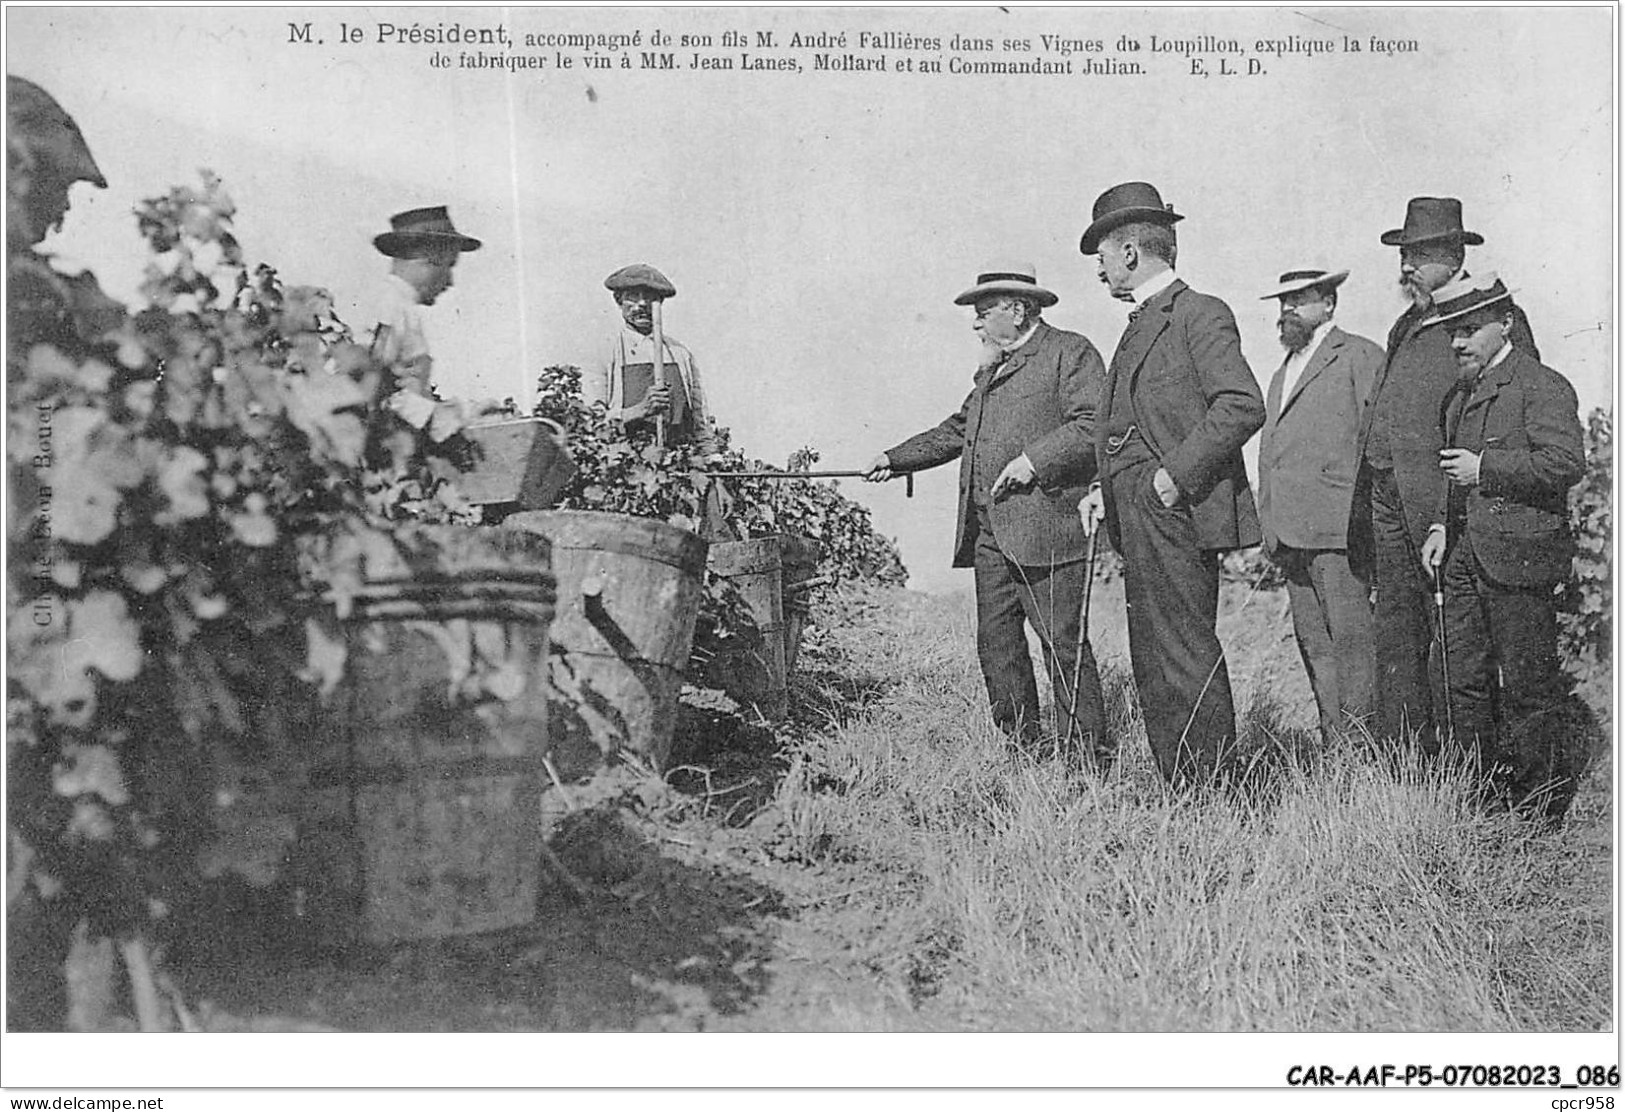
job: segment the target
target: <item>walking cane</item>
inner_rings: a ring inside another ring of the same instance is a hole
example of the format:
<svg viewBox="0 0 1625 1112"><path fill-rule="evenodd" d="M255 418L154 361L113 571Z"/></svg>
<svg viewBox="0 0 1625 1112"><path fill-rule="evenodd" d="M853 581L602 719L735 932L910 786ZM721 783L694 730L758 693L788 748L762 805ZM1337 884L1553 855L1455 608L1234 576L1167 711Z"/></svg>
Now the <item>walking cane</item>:
<svg viewBox="0 0 1625 1112"><path fill-rule="evenodd" d="M651 303L652 321L652 340L654 360L653 373L653 384L656 389L666 386L662 318L662 301L656 296ZM664 448L666 443L666 415L662 413L656 416L655 430L657 447Z"/></svg>
<svg viewBox="0 0 1625 1112"><path fill-rule="evenodd" d="M1433 586L1433 600L1438 625L1440 653L1441 674L1444 691L1444 705L1446 725L1446 738L1453 740L1454 736L1453 710L1451 694L1448 635L1445 621L1444 598L1440 566L1435 565L1430 569Z"/></svg>
<svg viewBox="0 0 1625 1112"><path fill-rule="evenodd" d="M1079 641L1075 656L1066 739L1069 743L1076 724L1076 711L1080 693L1081 671L1081 662L1088 643L1089 629L1089 617L1093 583L1095 578L1097 545L1101 522L1097 522L1094 531L1089 535L1086 553L1086 577L1079 621ZM1097 738L1096 745L1102 740Z"/></svg>

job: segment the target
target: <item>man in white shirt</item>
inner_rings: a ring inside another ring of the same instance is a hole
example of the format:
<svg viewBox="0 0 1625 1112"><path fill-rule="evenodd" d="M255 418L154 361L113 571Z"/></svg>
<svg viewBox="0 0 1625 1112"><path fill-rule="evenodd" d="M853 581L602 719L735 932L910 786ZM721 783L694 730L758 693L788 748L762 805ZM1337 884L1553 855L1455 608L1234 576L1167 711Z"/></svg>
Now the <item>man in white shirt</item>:
<svg viewBox="0 0 1625 1112"><path fill-rule="evenodd" d="M623 321L601 367L593 400L603 401L610 418L633 427L665 417L668 445L695 444L705 453L714 449L714 432L696 362L688 348L662 329L663 384L654 371L653 305L676 295L676 288L661 272L646 264L632 264L611 274L604 282L619 306Z"/></svg>
<svg viewBox="0 0 1625 1112"><path fill-rule="evenodd" d="M426 400L430 394L432 363L423 312L453 285L453 270L461 254L479 249L482 242L457 231L444 205L404 211L391 218L391 230L374 238L374 246L391 260L390 273L385 277L365 311L369 321L368 336L374 356L394 369L400 390Z"/></svg>
<svg viewBox="0 0 1625 1112"><path fill-rule="evenodd" d="M1348 522L1357 463L1357 436L1385 353L1372 341L1343 331L1333 324L1339 286L1347 279L1348 270L1302 269L1281 274L1278 287L1260 298L1280 301L1278 328L1286 356L1269 383L1259 458L1258 502L1265 548L1286 575L1296 637L1317 702L1323 739L1331 742L1368 718L1374 709L1375 664L1369 584L1369 555L1363 552L1350 559Z"/></svg>

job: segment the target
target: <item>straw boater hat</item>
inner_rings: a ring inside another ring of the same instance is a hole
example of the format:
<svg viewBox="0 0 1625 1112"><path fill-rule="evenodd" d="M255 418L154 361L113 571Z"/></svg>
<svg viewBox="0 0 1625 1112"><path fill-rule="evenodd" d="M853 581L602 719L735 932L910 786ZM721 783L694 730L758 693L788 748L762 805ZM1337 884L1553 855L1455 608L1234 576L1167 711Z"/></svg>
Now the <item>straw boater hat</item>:
<svg viewBox="0 0 1625 1112"><path fill-rule="evenodd" d="M428 250L450 247L460 252L470 252L482 247L481 241L462 234L456 230L445 206L435 206L405 211L391 217L391 231L376 236L373 241L376 248L385 255L395 258L410 258Z"/></svg>
<svg viewBox="0 0 1625 1112"><path fill-rule="evenodd" d="M1333 272L1323 269L1300 269L1286 272L1280 275L1277 288L1261 296L1259 300L1268 300L1283 297L1290 294L1318 287L1328 290L1334 290L1344 282L1350 273L1348 269Z"/></svg>
<svg viewBox="0 0 1625 1112"><path fill-rule="evenodd" d="M634 289L645 289L662 299L674 297L677 291L674 285L658 270L647 264L639 263L624 267L611 274L604 282L606 288L616 293Z"/></svg>
<svg viewBox="0 0 1625 1112"><path fill-rule="evenodd" d="M986 296L1007 295L1029 298L1046 308L1058 302L1058 295L1037 284L1035 267L1030 263L1001 260L988 266L977 276L975 285L956 296L953 302L958 305L969 305Z"/></svg>
<svg viewBox="0 0 1625 1112"><path fill-rule="evenodd" d="M1382 243L1389 246L1401 246L1440 241L1457 242L1468 245L1480 245L1485 241L1479 233L1463 230L1462 205L1460 199L1439 197L1416 197L1408 202L1404 226L1384 233L1380 238Z"/></svg>
<svg viewBox="0 0 1625 1112"><path fill-rule="evenodd" d="M1433 293L1434 314L1422 322L1427 326L1449 322L1482 311L1487 318L1499 319L1513 308L1512 295L1495 273L1490 272L1447 283Z"/></svg>
<svg viewBox="0 0 1625 1112"><path fill-rule="evenodd" d="M1093 207L1092 222L1080 238L1080 252L1087 255L1097 253L1100 241L1111 231L1127 223L1158 223L1171 225L1185 218L1163 202L1156 188L1146 182L1129 182L1112 187L1098 197Z"/></svg>

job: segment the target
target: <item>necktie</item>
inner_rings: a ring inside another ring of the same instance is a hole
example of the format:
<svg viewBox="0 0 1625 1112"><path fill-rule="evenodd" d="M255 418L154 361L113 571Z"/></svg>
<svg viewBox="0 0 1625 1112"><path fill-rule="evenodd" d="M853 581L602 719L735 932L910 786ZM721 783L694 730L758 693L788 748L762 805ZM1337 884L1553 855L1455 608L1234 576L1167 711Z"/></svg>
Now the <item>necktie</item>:
<svg viewBox="0 0 1625 1112"><path fill-rule="evenodd" d="M1144 311L1144 305L1138 302L1129 312L1127 319L1129 325L1133 325L1137 319L1141 316Z"/></svg>

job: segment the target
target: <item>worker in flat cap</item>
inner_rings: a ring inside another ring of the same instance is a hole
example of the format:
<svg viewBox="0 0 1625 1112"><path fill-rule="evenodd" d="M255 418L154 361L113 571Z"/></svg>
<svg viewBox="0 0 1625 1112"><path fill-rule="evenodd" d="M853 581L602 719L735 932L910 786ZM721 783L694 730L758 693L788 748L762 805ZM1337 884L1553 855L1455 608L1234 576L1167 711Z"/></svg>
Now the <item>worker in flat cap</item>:
<svg viewBox="0 0 1625 1112"><path fill-rule="evenodd" d="M1448 483L1434 509L1419 558L1429 576L1441 569L1450 716L1455 743L1476 755L1494 799L1536 818L1559 820L1572 799L1585 761L1584 730L1563 718L1570 690L1559 664L1555 589L1568 578L1574 549L1567 504L1568 491L1584 476L1585 458L1576 392L1567 380L1516 343L1517 311L1512 294L1493 272L1438 287L1423 325L1447 339L1459 373L1445 400L1437 466Z"/></svg>
<svg viewBox="0 0 1625 1112"><path fill-rule="evenodd" d="M1220 552L1258 544L1262 536L1240 448L1265 422L1264 402L1242 350L1234 315L1224 302L1191 289L1176 273L1176 223L1182 219L1148 182L1127 182L1099 195L1079 251L1097 255L1099 277L1113 298L1134 305L1109 367L1095 433L1105 524L1124 562L1131 660L1149 743L1164 779L1182 786L1205 780L1235 735L1235 713L1227 666L1216 633ZM1078 510L1088 518L1093 508L1087 503Z"/></svg>
<svg viewBox="0 0 1625 1112"><path fill-rule="evenodd" d="M631 428L650 427L660 421L667 445L692 444L705 454L714 449L714 432L698 367L691 351L662 328L659 335L662 369L657 373L654 353L656 313L666 300L676 296L676 288L658 269L642 262L617 269L604 282L618 306L623 322L601 365L595 398L605 404L609 417Z"/></svg>
<svg viewBox="0 0 1625 1112"><path fill-rule="evenodd" d="M1050 326L1041 314L1058 296L1039 284L1031 264L1011 260L989 264L954 303L971 307L983 354L969 394L958 411L936 426L882 452L871 463L866 477L874 482L960 460L955 567L975 568L978 655L995 724L1017 745L1038 756L1056 750L1105 771L1115 748L1107 733L1098 669L1080 620L1088 573L1088 542L1074 509L1093 475L1092 425L1104 370L1099 351L1082 335ZM1023 622L1037 632L1051 683L1057 726L1048 736L1041 729L1039 697Z"/></svg>
<svg viewBox="0 0 1625 1112"><path fill-rule="evenodd" d="M1306 268L1280 274L1278 285L1260 298L1279 302L1278 333L1285 355L1265 391L1266 416L1258 458L1258 505L1265 549L1285 575L1296 639L1317 703L1323 740L1334 741L1367 722L1374 709L1374 654L1369 583L1361 574L1368 561L1349 561L1348 520L1357 461L1356 442L1375 377L1383 362L1383 350L1371 340L1346 332L1334 323L1339 291L1350 271Z"/></svg>
<svg viewBox="0 0 1625 1112"><path fill-rule="evenodd" d="M453 286L453 272L462 254L480 249L481 241L457 231L445 205L406 210L391 217L391 229L374 237L374 247L390 260L389 272L375 288L363 312L364 318L373 321L369 338L373 355L394 370L400 392L390 402L409 422L421 428L434 408L430 401L433 367L425 309L436 304L439 297Z"/></svg>
<svg viewBox="0 0 1625 1112"><path fill-rule="evenodd" d="M1444 447L1439 416L1446 395L1457 378L1457 362L1443 329L1426 327L1437 289L1467 278L1466 248L1484 243L1484 236L1464 228L1462 201L1448 197L1419 197L1409 200L1403 226L1383 233L1380 242L1399 249L1399 285L1409 304L1389 331L1384 364L1376 379L1357 443L1359 463L1349 525L1352 550L1372 552L1376 626L1383 632L1376 645L1377 733L1395 745L1416 736L1426 752L1437 752L1439 719L1430 673L1432 586L1418 557L1447 481L1438 466L1438 451ZM1512 342L1538 361L1539 355L1522 310L1513 309Z"/></svg>

